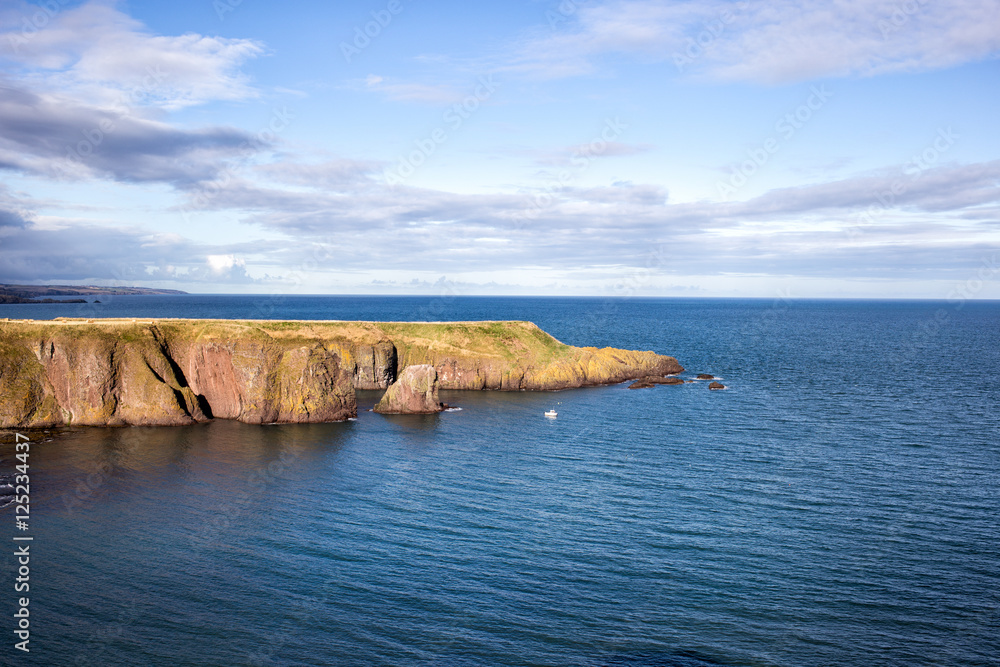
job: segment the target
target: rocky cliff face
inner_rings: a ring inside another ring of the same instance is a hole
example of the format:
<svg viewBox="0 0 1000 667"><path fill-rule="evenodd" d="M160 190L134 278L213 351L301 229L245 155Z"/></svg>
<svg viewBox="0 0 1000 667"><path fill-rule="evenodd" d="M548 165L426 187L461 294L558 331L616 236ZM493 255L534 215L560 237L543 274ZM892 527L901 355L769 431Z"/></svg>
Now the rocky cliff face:
<svg viewBox="0 0 1000 667"><path fill-rule="evenodd" d="M427 365L414 365L406 368L400 375L397 381L389 386L379 403L375 407L373 411L384 414L424 414L440 412L443 408L438 396L438 380L437 373L433 366Z"/></svg>
<svg viewBox="0 0 1000 667"><path fill-rule="evenodd" d="M385 323L379 327L396 344L400 368L418 364L430 364L436 368L441 389L478 390L549 390L617 383L645 376L660 376L682 372L683 368L675 358L650 352L641 352L608 348L579 348L562 344L530 322L461 322L444 324L428 323Z"/></svg>
<svg viewBox="0 0 1000 667"><path fill-rule="evenodd" d="M397 359L397 352L395 346L389 341L384 341L371 344L358 344L352 347L354 362L354 383L356 389L369 390L384 389L391 385L396 379Z"/></svg>
<svg viewBox="0 0 1000 667"><path fill-rule="evenodd" d="M356 416L353 373L341 367L339 354L318 344L291 346L260 340L239 340L226 342L216 341L175 345L175 359L187 379L192 392L206 402L212 417L237 420L247 423L283 423L336 421Z"/></svg>
<svg viewBox="0 0 1000 667"><path fill-rule="evenodd" d="M189 320L57 320L0 322L0 427L43 427L61 425L176 425L216 418L234 419L249 423L337 421L356 416L355 389L386 389L408 366L431 365L442 389L546 390L614 383L646 376L660 376L684 370L674 358L647 352L566 346L529 322L392 323Z"/></svg>
<svg viewBox="0 0 1000 667"><path fill-rule="evenodd" d="M183 425L218 417L253 423L337 421L356 415L352 369L342 369L338 352L319 345L285 344L253 333L237 340L219 341L210 336L191 339L155 325L121 324L51 324L19 332L9 325L0 328L0 389L5 397L0 410L0 426L42 427L65 424L111 426L136 425Z"/></svg>

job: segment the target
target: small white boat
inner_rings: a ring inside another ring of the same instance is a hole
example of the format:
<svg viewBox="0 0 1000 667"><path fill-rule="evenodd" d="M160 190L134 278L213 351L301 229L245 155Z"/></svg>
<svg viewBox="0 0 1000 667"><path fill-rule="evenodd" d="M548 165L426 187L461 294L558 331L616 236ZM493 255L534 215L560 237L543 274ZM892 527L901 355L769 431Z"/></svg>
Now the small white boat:
<svg viewBox="0 0 1000 667"><path fill-rule="evenodd" d="M554 410L549 410L544 413L545 417L553 418L557 417L557 412Z"/></svg>

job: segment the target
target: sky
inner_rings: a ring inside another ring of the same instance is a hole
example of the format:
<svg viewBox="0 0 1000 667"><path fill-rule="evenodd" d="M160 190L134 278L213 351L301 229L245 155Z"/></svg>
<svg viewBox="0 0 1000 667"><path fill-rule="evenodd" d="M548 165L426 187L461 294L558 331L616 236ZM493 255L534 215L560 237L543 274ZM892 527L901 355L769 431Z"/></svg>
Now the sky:
<svg viewBox="0 0 1000 667"><path fill-rule="evenodd" d="M425 294L1000 299L1000 0L758 0L678 2L584 0L479 2L384 0L342 3L308 0L40 1L0 0L0 283L139 285L200 293Z"/></svg>

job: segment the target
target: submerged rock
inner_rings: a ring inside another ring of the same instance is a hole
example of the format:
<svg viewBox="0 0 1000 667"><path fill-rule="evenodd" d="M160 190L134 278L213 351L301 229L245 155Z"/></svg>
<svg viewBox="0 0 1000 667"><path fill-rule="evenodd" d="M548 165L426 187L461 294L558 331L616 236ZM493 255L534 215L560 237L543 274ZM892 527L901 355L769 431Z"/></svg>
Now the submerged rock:
<svg viewBox="0 0 1000 667"><path fill-rule="evenodd" d="M683 379L676 377L647 376L638 379L629 386L629 389L633 389L650 388L657 385L678 385L686 383Z"/></svg>
<svg viewBox="0 0 1000 667"><path fill-rule="evenodd" d="M434 367L427 364L406 367L395 382L389 386L379 403L375 406L374 411L383 414L428 414L442 411L444 407L438 397L438 377Z"/></svg>
<svg viewBox="0 0 1000 667"><path fill-rule="evenodd" d="M696 379L703 380L714 380L715 378L716 377L710 374L698 374Z"/></svg>
<svg viewBox="0 0 1000 667"><path fill-rule="evenodd" d="M719 390L724 389L727 387L725 385L719 382L715 381L711 383L710 382L709 389L712 390Z"/></svg>
<svg viewBox="0 0 1000 667"><path fill-rule="evenodd" d="M653 383L647 382L644 380L638 380L629 385L628 389L636 389L651 388L655 386Z"/></svg>

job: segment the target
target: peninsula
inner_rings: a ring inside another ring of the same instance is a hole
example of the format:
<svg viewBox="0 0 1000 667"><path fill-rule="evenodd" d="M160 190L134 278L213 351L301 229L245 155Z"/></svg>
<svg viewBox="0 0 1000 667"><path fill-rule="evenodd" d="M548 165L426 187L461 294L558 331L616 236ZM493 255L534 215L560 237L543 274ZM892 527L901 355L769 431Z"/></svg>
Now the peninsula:
<svg viewBox="0 0 1000 667"><path fill-rule="evenodd" d="M248 423L340 421L357 415L355 389L386 389L408 366L431 365L442 389L479 390L551 390L616 383L642 377L667 375L684 371L675 358L654 353L564 345L529 321L429 322L401 322L150 319L60 319L0 321L0 427L183 425L214 418L233 419Z"/></svg>
<svg viewBox="0 0 1000 667"><path fill-rule="evenodd" d="M93 295L107 296L118 295L161 295L166 294L181 295L186 293L181 291L140 287L114 287L92 286L56 285L26 285L0 284L0 304L44 304L87 303L87 299L52 299L51 296L70 296Z"/></svg>

